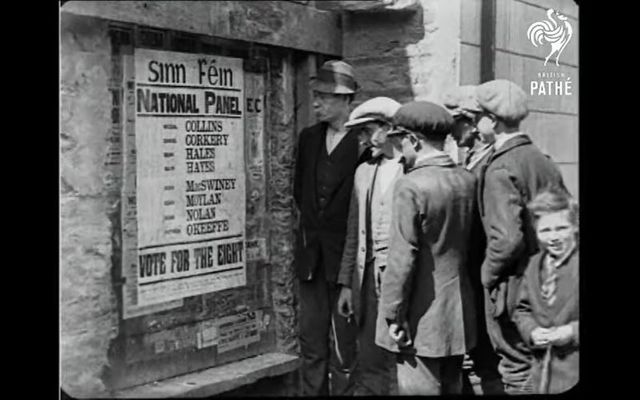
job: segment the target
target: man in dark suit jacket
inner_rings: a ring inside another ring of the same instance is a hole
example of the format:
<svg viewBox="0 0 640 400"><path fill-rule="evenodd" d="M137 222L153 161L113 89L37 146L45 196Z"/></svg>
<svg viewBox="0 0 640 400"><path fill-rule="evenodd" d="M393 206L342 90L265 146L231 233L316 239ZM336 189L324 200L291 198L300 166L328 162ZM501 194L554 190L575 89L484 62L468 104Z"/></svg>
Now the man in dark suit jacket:
<svg viewBox="0 0 640 400"><path fill-rule="evenodd" d="M408 170L395 184L393 196L391 234L387 266L382 278L378 317L389 329L377 329L376 344L396 354L399 395L425 395L458 394L462 392L462 369L463 355L474 347L476 331L473 293L467 270L467 262L473 213L476 206L475 188L476 180L472 173L457 166L448 154L443 151L445 139L453 124L452 118L444 108L429 102L411 102L401 107L394 116L395 133L402 136L403 153Z"/></svg>
<svg viewBox="0 0 640 400"><path fill-rule="evenodd" d="M300 224L297 238L295 263L300 285L300 338L302 358L302 383L303 395L329 396L329 372L331 363L332 394L345 394L340 388L344 386L355 358L357 328L337 313L337 302L339 287L336 282L345 241L349 203L353 185L354 173L358 164L360 147L357 133L344 127L349 115L349 105L353 98L356 88L352 67L341 61L328 61L319 70L314 83L314 111L320 123L303 130L300 135L295 173L294 196L300 215Z"/></svg>
<svg viewBox="0 0 640 400"><path fill-rule="evenodd" d="M488 333L500 358L500 370L505 391L510 394L531 393L533 389L531 377L531 353L518 332L512 319L521 280L530 256L537 251L537 243L533 227L526 210L526 204L538 193L547 187L556 187L566 191L561 174L553 162L538 149L527 135L520 131L520 123L528 114L527 97L524 91L512 82L504 80L496 80L480 84L476 89L476 99L482 110L476 119L480 134L495 134L495 144L479 181L478 195L480 213L487 239L487 249L481 269L481 278L485 291Z"/></svg>

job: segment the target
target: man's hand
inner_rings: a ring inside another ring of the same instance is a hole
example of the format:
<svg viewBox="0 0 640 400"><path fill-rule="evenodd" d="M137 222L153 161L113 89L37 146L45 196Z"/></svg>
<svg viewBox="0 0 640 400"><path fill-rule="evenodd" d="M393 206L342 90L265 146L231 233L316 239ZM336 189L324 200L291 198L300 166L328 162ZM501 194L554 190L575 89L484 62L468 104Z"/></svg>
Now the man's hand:
<svg viewBox="0 0 640 400"><path fill-rule="evenodd" d="M573 336L573 327L570 325L563 325L558 327L552 332L548 336L549 340L553 346L560 346L564 345L568 343L572 340Z"/></svg>
<svg viewBox="0 0 640 400"><path fill-rule="evenodd" d="M353 314L352 297L352 291L350 287L343 286L340 292L338 302L338 311L340 315L346 318Z"/></svg>
<svg viewBox="0 0 640 400"><path fill-rule="evenodd" d="M548 345L551 341L550 337L551 333L556 329L554 328L549 328L537 327L531 332L531 336L534 346L544 346Z"/></svg>
<svg viewBox="0 0 640 400"><path fill-rule="evenodd" d="M397 343L399 347L404 347L408 346L412 344L412 340L409 336L408 327L408 323L404 322L401 327L401 325L397 323L391 323L389 326L389 334L393 340Z"/></svg>

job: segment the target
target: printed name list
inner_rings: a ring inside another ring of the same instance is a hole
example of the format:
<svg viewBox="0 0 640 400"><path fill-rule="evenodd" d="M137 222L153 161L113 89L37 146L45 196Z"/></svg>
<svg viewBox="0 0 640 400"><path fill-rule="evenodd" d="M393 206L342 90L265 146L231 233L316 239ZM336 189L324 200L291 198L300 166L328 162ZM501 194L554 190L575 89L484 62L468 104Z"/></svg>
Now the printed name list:
<svg viewBox="0 0 640 400"><path fill-rule="evenodd" d="M137 164L136 168L138 224L138 304L151 304L246 285L245 230L244 109L244 89L242 60L233 58L139 49L135 53L136 99L135 104L136 114L135 125Z"/></svg>

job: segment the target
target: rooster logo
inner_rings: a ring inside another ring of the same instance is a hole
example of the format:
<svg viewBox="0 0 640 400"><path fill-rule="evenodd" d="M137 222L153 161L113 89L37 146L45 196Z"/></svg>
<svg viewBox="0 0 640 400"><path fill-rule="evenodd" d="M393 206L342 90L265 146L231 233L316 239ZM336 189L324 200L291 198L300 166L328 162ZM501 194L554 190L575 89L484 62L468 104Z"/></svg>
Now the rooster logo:
<svg viewBox="0 0 640 400"><path fill-rule="evenodd" d="M527 31L527 36L534 46L537 47L545 42L551 43L551 51L547 56L544 63L545 67L552 54L556 53L556 65L559 65L558 60L560 55L572 37L573 31L571 24L568 22L568 18L559 12L549 9L546 13L548 20L536 22L530 25ZM554 15L559 21L554 20Z"/></svg>

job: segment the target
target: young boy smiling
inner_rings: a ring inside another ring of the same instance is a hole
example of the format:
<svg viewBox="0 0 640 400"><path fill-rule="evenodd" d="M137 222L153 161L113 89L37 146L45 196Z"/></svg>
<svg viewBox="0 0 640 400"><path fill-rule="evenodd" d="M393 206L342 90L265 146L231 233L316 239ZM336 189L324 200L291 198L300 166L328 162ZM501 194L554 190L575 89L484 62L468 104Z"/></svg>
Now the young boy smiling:
<svg viewBox="0 0 640 400"><path fill-rule="evenodd" d="M568 390L578 382L579 376L579 255L578 244L579 228L577 203L563 191L546 190L536 196L528 205L541 251L531 258L520 289L517 306L513 318L525 342L531 347L535 359L532 375L535 390L541 393L559 393Z"/></svg>

